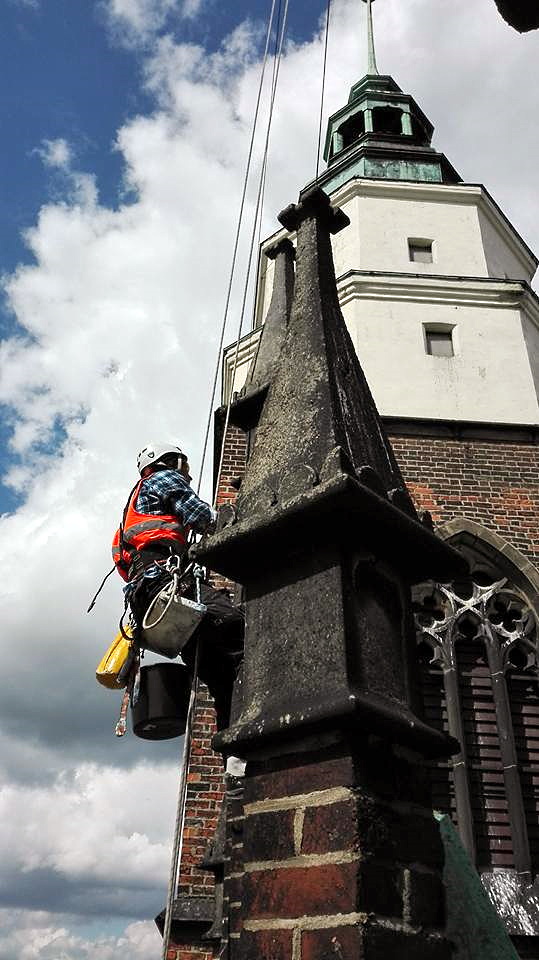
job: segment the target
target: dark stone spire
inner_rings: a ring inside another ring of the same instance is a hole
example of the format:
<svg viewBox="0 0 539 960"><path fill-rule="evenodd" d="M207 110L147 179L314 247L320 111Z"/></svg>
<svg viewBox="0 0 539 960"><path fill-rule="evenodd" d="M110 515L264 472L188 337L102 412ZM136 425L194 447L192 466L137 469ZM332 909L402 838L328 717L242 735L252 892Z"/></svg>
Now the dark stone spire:
<svg viewBox="0 0 539 960"><path fill-rule="evenodd" d="M405 490L402 477L341 314L336 287L330 236L350 222L343 213L332 208L326 195L316 188L303 195L299 206L291 205L278 218L289 231L298 231L298 265L294 301L287 340L281 356L279 371L258 427L259 435L237 504L238 519L266 510L266 489L271 489L280 503L311 488L323 471L327 475L344 457L353 467L358 479L364 479L384 494L396 489Z"/></svg>
<svg viewBox="0 0 539 960"><path fill-rule="evenodd" d="M262 327L256 353L252 360L245 385L231 408L230 420L235 425L250 431L258 422L260 414L269 385L275 374L288 327L294 290L294 269L295 249L289 238L282 238L265 250L266 256L275 262L272 296L270 306L264 323Z"/></svg>
<svg viewBox="0 0 539 960"><path fill-rule="evenodd" d="M320 190L311 190L280 216L284 226L298 231L296 288L288 332L260 418L253 450L233 515L229 507L218 522L218 531L195 550L202 562L244 585L247 617L242 714L230 729L219 734L218 741L225 750L242 755L274 743L358 724L361 729L432 754L453 749L447 738L423 724L413 713L412 650L410 583L430 577L444 581L466 566L461 557L418 521L341 315L337 296L330 237L349 222Z"/></svg>

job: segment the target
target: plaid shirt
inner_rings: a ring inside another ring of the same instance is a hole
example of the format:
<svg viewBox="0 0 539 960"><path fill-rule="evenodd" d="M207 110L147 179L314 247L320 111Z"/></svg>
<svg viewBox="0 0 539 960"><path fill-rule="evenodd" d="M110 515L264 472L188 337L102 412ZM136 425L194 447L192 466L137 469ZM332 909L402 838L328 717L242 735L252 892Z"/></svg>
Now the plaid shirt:
<svg viewBox="0 0 539 960"><path fill-rule="evenodd" d="M192 527L197 534L204 532L214 517L211 507L197 496L187 481L178 471L165 469L155 472L145 479L141 485L135 506L137 512L150 515L172 514L178 517L184 525ZM150 579L163 575L163 570L156 564L152 564L144 570L144 578ZM134 581L130 581L123 590L127 598L131 597Z"/></svg>
<svg viewBox="0 0 539 960"><path fill-rule="evenodd" d="M185 525L190 525L196 532L203 533L212 519L212 511L210 506L199 498L192 489L187 481L178 471L165 469L157 471L145 479L142 484L136 501L135 508L138 512L153 515L172 514L178 517Z"/></svg>

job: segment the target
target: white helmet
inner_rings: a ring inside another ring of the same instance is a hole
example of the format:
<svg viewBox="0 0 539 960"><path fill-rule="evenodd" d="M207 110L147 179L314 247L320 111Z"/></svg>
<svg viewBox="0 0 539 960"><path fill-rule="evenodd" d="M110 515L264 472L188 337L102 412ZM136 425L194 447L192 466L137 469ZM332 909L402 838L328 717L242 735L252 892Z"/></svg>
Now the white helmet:
<svg viewBox="0 0 539 960"><path fill-rule="evenodd" d="M142 448L137 457L137 466L138 470L141 475L145 468L159 461L167 454L175 454L179 457L185 457L180 447L171 443L162 441L155 441L148 443Z"/></svg>

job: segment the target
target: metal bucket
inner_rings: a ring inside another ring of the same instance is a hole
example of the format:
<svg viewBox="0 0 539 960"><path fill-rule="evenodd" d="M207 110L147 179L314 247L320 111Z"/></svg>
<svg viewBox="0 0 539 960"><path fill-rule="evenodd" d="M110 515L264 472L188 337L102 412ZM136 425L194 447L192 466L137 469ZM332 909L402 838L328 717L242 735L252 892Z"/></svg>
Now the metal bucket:
<svg viewBox="0 0 539 960"><path fill-rule="evenodd" d="M162 589L156 597L145 615L141 635L141 645L146 649L163 656L173 659L179 655L201 621L206 611L206 605L188 599L175 592L171 599L170 592L175 589L173 583Z"/></svg>
<svg viewBox="0 0 539 960"><path fill-rule="evenodd" d="M181 664L158 663L142 667L140 673L140 686L138 700L131 710L133 732L137 737L148 740L158 740L171 739L182 735L185 731L191 688L191 676L189 670Z"/></svg>

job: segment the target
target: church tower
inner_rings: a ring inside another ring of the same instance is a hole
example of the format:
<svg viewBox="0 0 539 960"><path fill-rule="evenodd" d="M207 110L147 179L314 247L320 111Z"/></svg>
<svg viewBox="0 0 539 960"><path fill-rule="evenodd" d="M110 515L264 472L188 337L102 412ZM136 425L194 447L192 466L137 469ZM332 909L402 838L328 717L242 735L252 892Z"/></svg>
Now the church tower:
<svg viewBox="0 0 539 960"><path fill-rule="evenodd" d="M431 515L438 536L460 551L470 563L470 576L448 584L429 580L415 589L418 665L425 720L459 740L461 753L431 765L432 806L450 815L521 957L539 958L539 764L538 618L539 614L539 397L539 300L530 285L539 262L483 185L465 183L447 158L432 147L433 126L411 95L404 93L392 77L379 73L375 54L371 2L367 0L368 74L352 86L347 103L329 118L324 153L327 166L316 182L350 219L350 226L333 237L333 252L341 310L415 506ZM199 867L205 841L215 827L222 784L218 758L210 752L211 713L204 699L199 700L196 754L191 764L186 844L176 911L177 958L211 959L213 876ZM281 230L262 244L253 330L242 342L233 388L238 392L244 385L270 305L280 240L296 241L295 233ZM231 426L227 435L219 491L221 503L234 499L245 463L248 439L239 427ZM223 398L230 393L235 346L223 357Z"/></svg>

